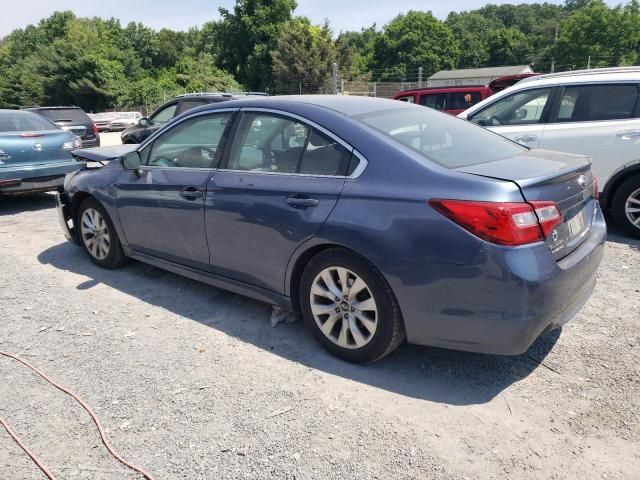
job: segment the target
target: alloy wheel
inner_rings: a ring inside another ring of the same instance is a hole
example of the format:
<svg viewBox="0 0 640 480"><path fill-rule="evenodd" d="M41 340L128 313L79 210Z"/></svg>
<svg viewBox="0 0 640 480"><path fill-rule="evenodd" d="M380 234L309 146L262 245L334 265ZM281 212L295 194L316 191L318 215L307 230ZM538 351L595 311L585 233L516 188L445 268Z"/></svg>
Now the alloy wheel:
<svg viewBox="0 0 640 480"><path fill-rule="evenodd" d="M640 229L640 189L637 189L629 195L625 203L625 213L629 222L637 228Z"/></svg>
<svg viewBox="0 0 640 480"><path fill-rule="evenodd" d="M371 341L377 329L378 323L378 312L375 300L370 289L362 278L353 272L343 267L329 267L321 271L314 279L310 293L310 306L315 321L323 334L336 345L346 349L356 349L364 347Z"/></svg>
<svg viewBox="0 0 640 480"><path fill-rule="evenodd" d="M83 212L81 219L81 233L84 244L91 255L98 260L103 260L108 256L111 244L110 237L106 221L97 209L89 208Z"/></svg>

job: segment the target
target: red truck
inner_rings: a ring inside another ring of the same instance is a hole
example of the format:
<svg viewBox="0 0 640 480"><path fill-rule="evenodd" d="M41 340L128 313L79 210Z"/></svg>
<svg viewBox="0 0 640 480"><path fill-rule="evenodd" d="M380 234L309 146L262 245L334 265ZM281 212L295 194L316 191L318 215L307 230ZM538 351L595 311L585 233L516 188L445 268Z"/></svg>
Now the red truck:
<svg viewBox="0 0 640 480"><path fill-rule="evenodd" d="M528 73L501 77L491 81L488 85L482 86L467 86L424 88L401 91L391 98L398 100L418 104L439 110L452 115L457 115L467 109L494 94L516 83L524 78L532 76L537 74Z"/></svg>

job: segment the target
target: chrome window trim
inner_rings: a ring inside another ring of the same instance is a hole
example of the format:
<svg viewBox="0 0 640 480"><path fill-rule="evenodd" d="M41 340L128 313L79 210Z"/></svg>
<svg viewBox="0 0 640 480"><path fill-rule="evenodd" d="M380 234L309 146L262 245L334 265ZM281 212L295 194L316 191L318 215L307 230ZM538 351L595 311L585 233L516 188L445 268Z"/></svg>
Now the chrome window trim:
<svg viewBox="0 0 640 480"><path fill-rule="evenodd" d="M240 108L227 108L223 109L218 109L199 112L194 113L187 116L178 121L174 124L170 121L168 124L168 128L162 127L155 132L143 142L137 151L142 157L144 149L149 148L149 145L155 141L157 136L171 130L185 121L195 118L208 115L213 115L219 113L238 112ZM180 167L141 165L141 169L174 169L199 171L206 170L214 171L218 168L196 167Z"/></svg>
<svg viewBox="0 0 640 480"><path fill-rule="evenodd" d="M342 139L324 127L306 118L296 114L280 110L260 107L243 107L240 111L249 113L253 112L274 114L294 119L315 129L331 138L341 145L358 158L359 164L351 175L347 176L341 175L321 175L298 173L277 172L257 171L230 169L221 168L217 170L238 173L263 174L302 177L327 178L355 179L359 177L367 167L368 163L365 157L352 146Z"/></svg>

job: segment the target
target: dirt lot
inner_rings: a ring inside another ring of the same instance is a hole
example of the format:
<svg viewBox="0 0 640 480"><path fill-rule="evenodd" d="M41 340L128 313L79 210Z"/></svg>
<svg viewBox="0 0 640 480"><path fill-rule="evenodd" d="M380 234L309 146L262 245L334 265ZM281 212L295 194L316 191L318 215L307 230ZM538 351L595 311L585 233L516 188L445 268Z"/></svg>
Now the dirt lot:
<svg viewBox="0 0 640 480"><path fill-rule="evenodd" d="M269 306L137 263L113 272L94 267L79 248L65 242L59 229L51 194L26 198L0 200L0 350L20 354L84 398L99 415L115 448L126 458L150 471L156 478L277 479L347 478L352 479L638 479L640 470L640 243L612 233L595 295L581 313L562 331L539 340L528 353L515 359L405 346L385 360L369 367L352 366L329 356L318 346L300 322L271 328ZM16 362L0 356L0 414L60 478L105 479L137 478L108 456L88 415L72 400ZM0 479L41 479L43 475L0 427Z"/></svg>

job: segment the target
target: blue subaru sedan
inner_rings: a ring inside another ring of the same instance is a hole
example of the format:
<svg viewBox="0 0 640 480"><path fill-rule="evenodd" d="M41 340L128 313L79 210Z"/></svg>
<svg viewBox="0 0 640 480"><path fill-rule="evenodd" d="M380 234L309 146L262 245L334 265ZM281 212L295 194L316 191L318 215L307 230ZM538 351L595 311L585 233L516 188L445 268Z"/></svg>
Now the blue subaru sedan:
<svg viewBox="0 0 640 480"><path fill-rule="evenodd" d="M300 96L244 99L198 108L179 116L140 145L74 151L76 158L106 166L69 175L57 209L67 237L82 246L93 263L111 269L133 259L301 313L315 337L332 353L350 362L373 362L390 353L406 339L410 343L511 356L525 352L536 338L562 325L579 311L593 292L606 234L588 157L545 151L532 151L484 129L433 110L389 100L334 96Z"/></svg>
<svg viewBox="0 0 640 480"><path fill-rule="evenodd" d="M63 130L46 118L31 112L10 110L0 110L0 196L7 195L51 191L61 188L66 174L79 170L84 166L72 157L71 151L82 146L82 140L73 133Z"/></svg>

